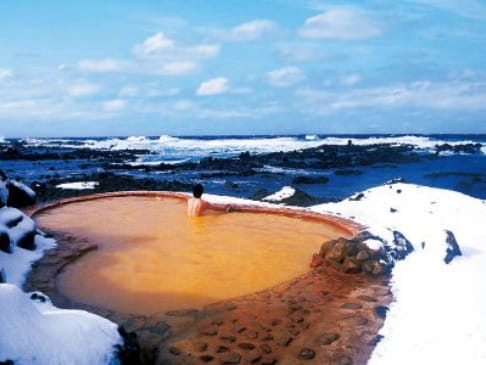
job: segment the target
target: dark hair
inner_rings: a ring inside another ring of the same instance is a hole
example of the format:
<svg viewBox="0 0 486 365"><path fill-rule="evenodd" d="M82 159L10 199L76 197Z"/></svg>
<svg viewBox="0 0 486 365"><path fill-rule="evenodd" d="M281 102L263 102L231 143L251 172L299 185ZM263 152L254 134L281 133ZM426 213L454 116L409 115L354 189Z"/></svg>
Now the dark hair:
<svg viewBox="0 0 486 365"><path fill-rule="evenodd" d="M204 191L204 189L202 185L200 184L198 184L193 186L193 194L195 198L200 198Z"/></svg>

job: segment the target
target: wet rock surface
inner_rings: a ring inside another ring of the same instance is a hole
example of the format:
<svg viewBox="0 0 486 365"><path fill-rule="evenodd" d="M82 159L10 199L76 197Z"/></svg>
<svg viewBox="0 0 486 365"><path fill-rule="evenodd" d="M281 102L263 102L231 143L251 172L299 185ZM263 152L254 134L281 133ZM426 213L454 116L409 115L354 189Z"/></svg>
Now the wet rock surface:
<svg viewBox="0 0 486 365"><path fill-rule="evenodd" d="M39 290L48 295L57 307L85 309L103 316L121 325L132 341L126 341L131 352L125 352L124 358L144 364L262 364L364 364L376 344L377 333L384 320L376 312L378 306L388 306L392 299L387 278L344 274L324 265L317 268L295 279L264 291L195 309L184 309L151 315L132 315L74 302L58 291L55 278L68 265L97 247L70 235L57 235L59 246L47 252L45 256L34 265L24 288L30 291Z"/></svg>

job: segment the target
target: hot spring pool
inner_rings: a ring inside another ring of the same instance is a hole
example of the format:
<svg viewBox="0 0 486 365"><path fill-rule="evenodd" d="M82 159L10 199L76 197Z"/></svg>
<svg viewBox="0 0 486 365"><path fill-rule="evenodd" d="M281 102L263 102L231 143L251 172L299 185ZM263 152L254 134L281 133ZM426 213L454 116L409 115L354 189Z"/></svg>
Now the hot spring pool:
<svg viewBox="0 0 486 365"><path fill-rule="evenodd" d="M295 277L307 271L312 253L317 252L321 244L326 240L349 235L345 230L326 222L285 216L281 214L238 212L226 214L212 214L199 217L186 217L186 201L174 197L132 196L121 196L70 203L44 211L36 215L36 222L44 229L63 234L69 234L80 240L86 240L99 246L98 250L88 254L67 267L57 278L57 284L62 294L75 301L128 313L147 314L177 309L192 308L262 290Z"/></svg>

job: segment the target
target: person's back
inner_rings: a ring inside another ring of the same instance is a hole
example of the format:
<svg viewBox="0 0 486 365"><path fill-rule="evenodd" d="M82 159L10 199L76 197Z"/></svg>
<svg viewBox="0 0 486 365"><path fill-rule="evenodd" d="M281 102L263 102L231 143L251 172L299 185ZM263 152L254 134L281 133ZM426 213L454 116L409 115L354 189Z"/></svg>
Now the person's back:
<svg viewBox="0 0 486 365"><path fill-rule="evenodd" d="M229 205L224 206L220 205L214 205L206 201L201 198L204 190L202 184L198 184L193 187L193 197L188 199L187 206L187 212L188 216L199 216L203 215L204 211L210 209L229 212L233 208Z"/></svg>

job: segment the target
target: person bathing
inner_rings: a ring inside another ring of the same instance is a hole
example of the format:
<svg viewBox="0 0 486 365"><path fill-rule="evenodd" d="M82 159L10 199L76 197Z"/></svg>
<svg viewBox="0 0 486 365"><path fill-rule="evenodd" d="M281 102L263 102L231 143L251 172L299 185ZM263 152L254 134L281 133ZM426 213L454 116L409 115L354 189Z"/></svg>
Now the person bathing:
<svg viewBox="0 0 486 365"><path fill-rule="evenodd" d="M229 212L233 209L231 205L218 205L212 204L201 198L204 191L202 184L198 184L193 187L193 197L189 198L188 201L187 212L188 216L201 216L207 210L212 210Z"/></svg>

